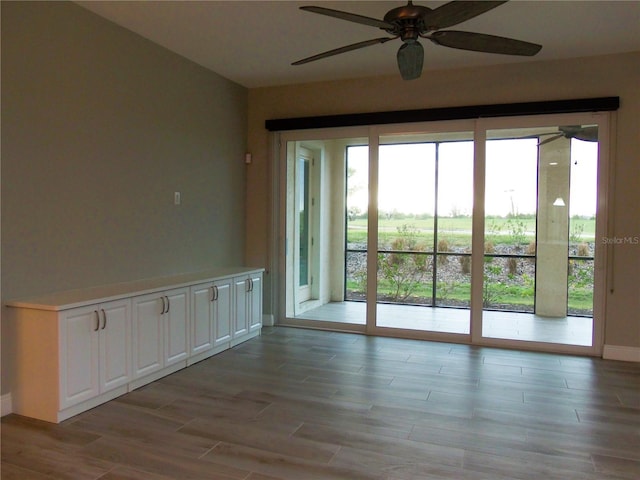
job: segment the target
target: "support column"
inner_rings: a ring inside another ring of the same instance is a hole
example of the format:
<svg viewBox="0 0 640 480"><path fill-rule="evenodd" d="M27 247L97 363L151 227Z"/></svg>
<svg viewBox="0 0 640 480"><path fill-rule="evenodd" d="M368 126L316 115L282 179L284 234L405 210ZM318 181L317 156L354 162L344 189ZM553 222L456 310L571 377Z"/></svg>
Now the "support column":
<svg viewBox="0 0 640 480"><path fill-rule="evenodd" d="M540 153L538 176L538 192L536 290L536 314L551 317L565 317L567 313L568 247L570 170L570 139L560 138L539 147Z"/></svg>

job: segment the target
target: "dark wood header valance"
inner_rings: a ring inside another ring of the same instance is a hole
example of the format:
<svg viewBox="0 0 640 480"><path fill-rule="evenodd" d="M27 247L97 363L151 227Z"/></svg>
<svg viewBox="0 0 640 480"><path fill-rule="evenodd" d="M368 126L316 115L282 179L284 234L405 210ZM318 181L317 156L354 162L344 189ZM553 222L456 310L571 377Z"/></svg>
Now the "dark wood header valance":
<svg viewBox="0 0 640 480"><path fill-rule="evenodd" d="M270 131L279 131L356 126L435 121L498 117L532 115L608 111L616 111L619 107L620 101L619 97L603 97L595 98L548 101L468 106L379 112L303 117L265 120L265 128Z"/></svg>

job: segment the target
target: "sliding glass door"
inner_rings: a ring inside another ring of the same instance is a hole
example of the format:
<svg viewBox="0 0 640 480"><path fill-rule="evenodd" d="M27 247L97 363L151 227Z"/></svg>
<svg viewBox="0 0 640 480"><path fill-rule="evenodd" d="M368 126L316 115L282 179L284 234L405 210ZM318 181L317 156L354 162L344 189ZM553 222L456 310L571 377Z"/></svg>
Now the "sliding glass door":
<svg viewBox="0 0 640 480"><path fill-rule="evenodd" d="M485 209L483 313L482 337L571 345L591 346L593 341L594 296L598 181L598 124L561 125L554 124L543 127L487 130L485 178Z"/></svg>
<svg viewBox="0 0 640 480"><path fill-rule="evenodd" d="M377 334L511 346L570 352L592 352L601 346L605 248L595 240L604 237L607 175L605 152L607 126L605 113L540 117L506 118L290 133L284 136L281 170L281 270L285 273L282 287L283 323Z"/></svg>
<svg viewBox="0 0 640 480"><path fill-rule="evenodd" d="M473 200L473 132L448 132L443 134L392 134L379 136L377 207L377 290L376 327L461 334L469 334L471 235Z"/></svg>

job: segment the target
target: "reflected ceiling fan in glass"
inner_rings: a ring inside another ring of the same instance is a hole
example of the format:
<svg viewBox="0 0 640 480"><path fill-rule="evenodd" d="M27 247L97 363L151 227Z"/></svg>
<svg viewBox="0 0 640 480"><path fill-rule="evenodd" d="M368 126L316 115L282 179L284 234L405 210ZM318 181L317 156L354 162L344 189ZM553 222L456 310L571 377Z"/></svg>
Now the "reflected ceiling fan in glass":
<svg viewBox="0 0 640 480"><path fill-rule="evenodd" d="M306 11L378 28L388 33L392 37L382 37L364 41L327 51L292 63L292 65L299 65L370 46L383 43L400 38L403 44L399 49L397 55L398 68L404 80L412 80L420 77L423 68L424 50L418 39L425 38L438 45L458 49L489 53L524 56L533 56L541 50L541 45L508 38L472 32L449 30L441 30L458 24L475 17L506 3L506 1L452 1L434 9L428 7L415 5L410 0L407 5L389 10L382 20L343 11L314 6L304 6L299 8Z"/></svg>
<svg viewBox="0 0 640 480"><path fill-rule="evenodd" d="M574 126L562 126L558 127L558 131L554 132L539 134L538 137L552 135L552 136L539 142L538 146L540 146L561 138L573 139L573 138L584 141L591 142L598 142L598 125L588 126L572 125Z"/></svg>

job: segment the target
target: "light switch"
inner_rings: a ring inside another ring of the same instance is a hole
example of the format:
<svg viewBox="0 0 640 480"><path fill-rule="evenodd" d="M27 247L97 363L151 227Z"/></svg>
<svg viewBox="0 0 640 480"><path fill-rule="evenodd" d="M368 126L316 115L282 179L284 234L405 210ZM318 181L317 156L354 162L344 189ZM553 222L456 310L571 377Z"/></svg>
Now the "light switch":
<svg viewBox="0 0 640 480"><path fill-rule="evenodd" d="M181 193L179 192L174 192L174 205L180 205L181 203Z"/></svg>

